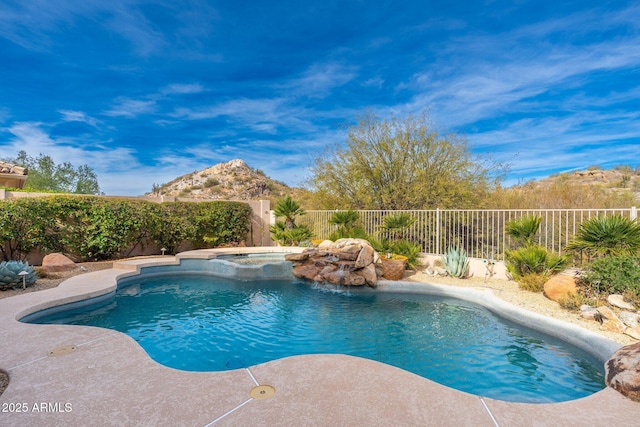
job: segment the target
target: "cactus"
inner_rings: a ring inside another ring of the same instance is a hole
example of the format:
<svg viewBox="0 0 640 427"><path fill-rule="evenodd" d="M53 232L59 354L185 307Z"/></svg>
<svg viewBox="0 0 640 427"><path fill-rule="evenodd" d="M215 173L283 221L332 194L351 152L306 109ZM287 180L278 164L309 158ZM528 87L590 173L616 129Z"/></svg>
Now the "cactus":
<svg viewBox="0 0 640 427"><path fill-rule="evenodd" d="M469 259L466 253L463 249L458 248L450 247L448 251L444 257L444 265L445 269L450 276L460 278L467 278L469 271Z"/></svg>
<svg viewBox="0 0 640 427"><path fill-rule="evenodd" d="M25 262L12 260L13 261L4 261L0 263L0 290L6 290L17 286L21 286L23 282L23 276L19 275L24 270L27 274L24 278L25 283L29 285L33 284L37 279L37 274L32 266Z"/></svg>

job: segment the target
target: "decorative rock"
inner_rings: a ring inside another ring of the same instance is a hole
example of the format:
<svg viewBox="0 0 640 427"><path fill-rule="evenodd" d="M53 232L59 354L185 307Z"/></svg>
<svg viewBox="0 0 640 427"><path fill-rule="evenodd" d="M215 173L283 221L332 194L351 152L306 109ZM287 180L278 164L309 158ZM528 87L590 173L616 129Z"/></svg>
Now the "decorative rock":
<svg viewBox="0 0 640 427"><path fill-rule="evenodd" d="M318 245L318 249L325 249L330 247L333 245L333 241L329 240L325 240Z"/></svg>
<svg viewBox="0 0 640 427"><path fill-rule="evenodd" d="M635 310L635 307L631 304L625 301L623 295L617 294L612 294L607 297L607 302L612 305L619 308L627 310Z"/></svg>
<svg viewBox="0 0 640 427"><path fill-rule="evenodd" d="M621 333L625 331L626 327L611 309L605 306L597 307L597 311L602 315L603 319L602 324L600 328L602 330Z"/></svg>
<svg viewBox="0 0 640 427"><path fill-rule="evenodd" d="M638 327L640 320L640 314L634 313L627 311L623 311L618 314L619 319L627 326L630 328L633 328Z"/></svg>
<svg viewBox="0 0 640 427"><path fill-rule="evenodd" d="M624 333L629 336L637 340L640 340L640 326L638 326L631 328L631 327L626 329Z"/></svg>
<svg viewBox="0 0 640 427"><path fill-rule="evenodd" d="M357 243L359 244L353 244L346 246L342 249L342 252L352 254L359 254L362 248L362 244Z"/></svg>
<svg viewBox="0 0 640 427"><path fill-rule="evenodd" d="M373 287L377 286L377 278L376 269L374 264L370 264L356 272L358 274L365 278L365 283L370 286Z"/></svg>
<svg viewBox="0 0 640 427"><path fill-rule="evenodd" d="M577 294L576 284L574 279L572 276L560 275L555 275L544 284L544 295L549 299L558 302L570 296Z"/></svg>
<svg viewBox="0 0 640 427"><path fill-rule="evenodd" d="M316 266L312 264L311 265L307 264L302 265L294 266L293 271L294 276L300 278L305 278L310 280L314 280L314 279L320 272L321 268Z"/></svg>
<svg viewBox="0 0 640 427"><path fill-rule="evenodd" d="M309 257L309 253L305 252L301 253L296 253L286 254L285 256L285 260L290 261L304 261L308 259Z"/></svg>
<svg viewBox="0 0 640 427"><path fill-rule="evenodd" d="M330 241L323 241L317 249L307 250L301 254L286 255L286 259L293 263L293 273L295 277L320 282L328 282L334 284L350 286L360 286L365 285L376 286L378 274L374 263L377 253L366 240L358 239L340 239L334 243Z"/></svg>
<svg viewBox="0 0 640 427"><path fill-rule="evenodd" d="M640 343L636 343L622 348L615 352L605 364L605 383L627 397L635 401L640 402Z"/></svg>
<svg viewBox="0 0 640 427"><path fill-rule="evenodd" d="M580 308L581 316L586 319L592 320L596 320L597 314L600 314L598 310L595 308L591 306L587 305L582 305Z"/></svg>
<svg viewBox="0 0 640 427"><path fill-rule="evenodd" d="M70 271L75 269L76 265L73 261L64 255L60 253L54 253L46 255L43 259L42 264L42 269L47 272L57 272Z"/></svg>
<svg viewBox="0 0 640 427"><path fill-rule="evenodd" d="M364 245L361 250L357 258L354 266L357 268L363 268L373 263L374 259L374 249L369 245Z"/></svg>

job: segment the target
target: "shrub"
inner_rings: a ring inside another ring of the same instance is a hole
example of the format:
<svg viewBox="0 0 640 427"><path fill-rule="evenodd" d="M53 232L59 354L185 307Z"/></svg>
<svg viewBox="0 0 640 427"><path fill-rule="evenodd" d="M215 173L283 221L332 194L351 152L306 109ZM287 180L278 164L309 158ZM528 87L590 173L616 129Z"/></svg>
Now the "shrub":
<svg viewBox="0 0 640 427"><path fill-rule="evenodd" d="M586 298L579 293L577 294L571 295L561 299L558 302L561 307L570 310L578 310L586 302Z"/></svg>
<svg viewBox="0 0 640 427"><path fill-rule="evenodd" d="M50 212L50 207L45 199L26 198L0 202L0 249L3 260L24 260L31 251L39 249L48 249L56 246L56 241L49 232L55 224Z"/></svg>
<svg viewBox="0 0 640 427"><path fill-rule="evenodd" d="M206 188L208 188L216 186L220 184L219 180L215 178L209 178L204 182L203 186Z"/></svg>
<svg viewBox="0 0 640 427"><path fill-rule="evenodd" d="M337 229L331 235L329 239L334 241L340 239L338 238L351 237L366 238L366 231L359 226L360 215L357 211L351 210L344 211L336 211L329 220L329 223L337 226Z"/></svg>
<svg viewBox="0 0 640 427"><path fill-rule="evenodd" d="M640 223L618 215L595 217L581 224L577 233L573 240L567 245L566 249L574 252L585 251L589 255L597 257L602 256L633 255L637 253L640 249Z"/></svg>
<svg viewBox="0 0 640 427"><path fill-rule="evenodd" d="M44 252L63 252L78 260L109 259L131 253L135 247L154 243L171 253L175 253L183 242L191 241L195 247L209 247L222 244L244 241L249 231L252 211L248 204L237 202L215 202L158 204L146 201L125 199L110 199L94 197L56 196L57 197L28 198L0 203L0 249L5 260L25 258L29 252L37 250Z"/></svg>
<svg viewBox="0 0 640 427"><path fill-rule="evenodd" d="M536 234L538 233L542 218L539 216L526 216L521 218L509 221L506 225L506 233L520 243L526 246L532 245Z"/></svg>
<svg viewBox="0 0 640 427"><path fill-rule="evenodd" d="M212 201L214 202L205 202L187 205L194 222L194 234L191 239L192 243L195 248L199 248L215 246L236 242L244 241L249 231L252 209L246 203L234 202Z"/></svg>
<svg viewBox="0 0 640 427"><path fill-rule="evenodd" d="M278 242L280 245L289 246L298 246L303 242L310 240L313 236L312 231L305 225L300 225L293 228L287 228L285 221L277 221L274 225L270 226L270 231L274 240Z"/></svg>
<svg viewBox="0 0 640 427"><path fill-rule="evenodd" d="M384 215L383 222L379 227L380 232L384 233L393 240L402 240L404 236L405 231L416 222L416 218L412 218L408 213L402 212L399 213Z"/></svg>
<svg viewBox="0 0 640 427"><path fill-rule="evenodd" d="M407 263L406 265L407 269L415 269L421 267L420 257L421 249L421 245L413 243L406 240L401 240L396 242L392 243L391 248L391 252L396 254L401 255L407 258Z"/></svg>
<svg viewBox="0 0 640 427"><path fill-rule="evenodd" d="M518 288L524 290L539 293L543 291L544 285L546 283L550 276L548 273L530 273L522 275L518 279Z"/></svg>
<svg viewBox="0 0 640 427"><path fill-rule="evenodd" d="M584 274L580 278L580 284L584 289L585 293L594 295L619 293L625 295L636 302L640 302L640 256L609 256L611 257L600 258L595 260L585 268Z"/></svg>
<svg viewBox="0 0 640 427"><path fill-rule="evenodd" d="M530 274L552 274L562 270L568 265L570 260L568 256L560 256L547 251L544 247L536 245L531 245L510 251L506 251L505 256L508 270L517 278Z"/></svg>

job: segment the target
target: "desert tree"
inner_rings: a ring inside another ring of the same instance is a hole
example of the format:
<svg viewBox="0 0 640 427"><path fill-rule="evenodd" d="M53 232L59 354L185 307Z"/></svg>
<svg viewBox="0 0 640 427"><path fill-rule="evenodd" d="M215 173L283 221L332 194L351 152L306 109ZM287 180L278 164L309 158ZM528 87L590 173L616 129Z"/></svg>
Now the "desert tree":
<svg viewBox="0 0 640 427"><path fill-rule="evenodd" d="M379 119L373 112L369 111L358 118L357 124L348 129L346 144L334 146L316 158L312 166L309 184L327 200L332 200L334 205L325 208L374 209L398 210L403 209L448 208L478 207L477 202L491 188L493 172L499 171L500 165L492 163L471 154L466 139L455 134L440 135L434 128L427 114L402 118L393 116L387 119Z"/></svg>

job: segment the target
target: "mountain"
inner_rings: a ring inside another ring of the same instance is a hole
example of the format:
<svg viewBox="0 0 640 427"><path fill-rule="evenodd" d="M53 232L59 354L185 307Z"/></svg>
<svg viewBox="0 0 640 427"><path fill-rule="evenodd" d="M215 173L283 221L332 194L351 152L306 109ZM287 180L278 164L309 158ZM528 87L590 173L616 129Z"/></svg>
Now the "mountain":
<svg viewBox="0 0 640 427"><path fill-rule="evenodd" d="M602 188L608 192L629 192L634 193L636 198L640 198L640 170L631 168L624 166L619 166L606 170L594 166L582 171L567 172L560 174L556 174L533 182L534 186L540 189L543 189L560 183L564 185L583 185Z"/></svg>
<svg viewBox="0 0 640 427"><path fill-rule="evenodd" d="M268 199L273 201L281 198L288 194L293 196L302 190L289 187L285 184L267 177L263 171L251 168L242 160L237 159L224 163L220 163L206 169L181 176L176 178L170 182L159 186L155 185L151 193L146 194L150 196L157 196L161 195L195 199L228 200L251 200Z"/></svg>

